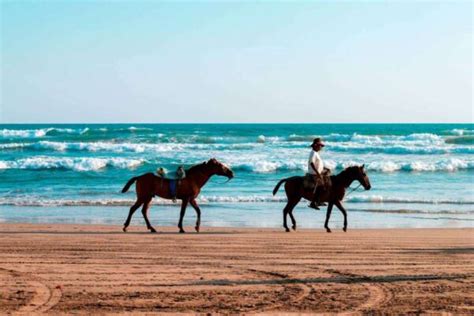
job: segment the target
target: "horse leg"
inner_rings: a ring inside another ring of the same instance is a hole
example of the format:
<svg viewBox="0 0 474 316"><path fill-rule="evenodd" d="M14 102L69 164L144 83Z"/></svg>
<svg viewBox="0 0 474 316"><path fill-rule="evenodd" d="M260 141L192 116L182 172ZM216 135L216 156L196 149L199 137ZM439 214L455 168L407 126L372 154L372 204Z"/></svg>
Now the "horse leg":
<svg viewBox="0 0 474 316"><path fill-rule="evenodd" d="M293 215L293 208L289 213L292 223L292 228L295 232L296 230L296 223L295 219Z"/></svg>
<svg viewBox="0 0 474 316"><path fill-rule="evenodd" d="M287 217L288 213L287 206L285 206L283 210L283 227L284 227L286 232L290 232L290 230L287 225Z"/></svg>
<svg viewBox="0 0 474 316"><path fill-rule="evenodd" d="M338 201L335 203L338 208L342 213L344 217L344 222L343 231L346 232L347 230L347 213L341 201Z"/></svg>
<svg viewBox="0 0 474 316"><path fill-rule="evenodd" d="M137 199L137 200L134 205L132 205L130 209L129 214L124 224L123 231L126 232L127 232L127 229L130 224L132 217L135 211L140 207L143 202L141 199Z"/></svg>
<svg viewBox="0 0 474 316"><path fill-rule="evenodd" d="M183 220L185 213L187 205L189 201L189 199L183 199L182 202L181 208L180 217L178 225L178 228L181 230L178 232L182 233L186 233L185 232L183 228Z"/></svg>
<svg viewBox="0 0 474 316"><path fill-rule="evenodd" d="M148 218L148 210L151 203L152 197L148 197L150 198L147 198L142 208L142 213L147 226L147 229L151 231L151 233L156 233L156 230L152 227Z"/></svg>
<svg viewBox="0 0 474 316"><path fill-rule="evenodd" d="M199 232L201 219L201 212L199 207L195 199L191 199L193 200L190 200L190 203L195 210L197 215L197 217L195 229L198 233Z"/></svg>
<svg viewBox="0 0 474 316"><path fill-rule="evenodd" d="M296 222L292 212L294 208L297 204L299 201L299 199L291 200L289 199L283 211L284 221L284 225L283 225L287 233L288 232L290 231L287 225L287 216L289 213L292 222L292 226L293 230L296 230Z"/></svg>
<svg viewBox="0 0 474 316"><path fill-rule="evenodd" d="M331 231L329 227L328 226L329 219L331 214L332 210L334 204L330 202L327 208L327 211L325 223L324 227L325 227L327 232L330 233L331 233Z"/></svg>
<svg viewBox="0 0 474 316"><path fill-rule="evenodd" d="M293 215L293 211L295 206L299 203L300 199L296 199L296 200L291 201L289 205L287 206L289 207L288 212L290 216L292 223L292 229L296 231L296 221Z"/></svg>

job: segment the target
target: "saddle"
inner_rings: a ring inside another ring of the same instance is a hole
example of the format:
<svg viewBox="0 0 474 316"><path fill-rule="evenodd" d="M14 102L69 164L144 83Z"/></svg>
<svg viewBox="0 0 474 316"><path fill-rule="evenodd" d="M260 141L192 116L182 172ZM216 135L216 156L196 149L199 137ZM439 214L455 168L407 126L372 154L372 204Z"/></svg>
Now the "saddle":
<svg viewBox="0 0 474 316"><path fill-rule="evenodd" d="M168 180L169 181L169 185L170 193L174 202L176 201L177 192L180 182L180 180L184 179L186 175L183 167L181 165L176 171L172 172L168 172L162 167L157 170L157 176L162 179Z"/></svg>
<svg viewBox="0 0 474 316"><path fill-rule="evenodd" d="M324 169L320 176L318 177L315 176L310 174L306 174L304 177L303 182L303 186L304 190L310 190L315 191L317 187L321 187L325 190L328 190L332 183L331 182L331 170L327 168L324 168Z"/></svg>

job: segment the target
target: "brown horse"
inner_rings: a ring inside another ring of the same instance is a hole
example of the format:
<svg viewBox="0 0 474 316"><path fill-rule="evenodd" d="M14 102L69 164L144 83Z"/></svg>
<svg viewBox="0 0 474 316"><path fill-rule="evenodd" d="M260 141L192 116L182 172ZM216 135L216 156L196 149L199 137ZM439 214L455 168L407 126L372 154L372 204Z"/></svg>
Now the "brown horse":
<svg viewBox="0 0 474 316"><path fill-rule="evenodd" d="M332 184L329 190L322 192L320 199L321 202L328 202L327 212L326 216L325 227L329 234L331 231L328 226L328 222L330 217L333 206L336 205L342 213L344 217L344 225L343 229L345 233L347 229L347 213L342 203L342 201L346 193L346 189L350 186L353 181L357 180L366 190L370 190L371 186L370 182L363 166L356 166L348 167L337 175L331 177ZM273 190L273 195L276 194L281 184L285 182L285 189L288 200L287 204L283 210L283 225L287 232L290 231L287 225L287 216L289 213L292 223L293 230L296 230L296 222L292 212L294 208L302 198L312 201L313 199L313 190L305 190L303 185L304 177L299 176L292 177L280 180Z"/></svg>
<svg viewBox="0 0 474 316"><path fill-rule="evenodd" d="M143 203L142 213L148 229L153 233L157 231L152 227L148 218L148 210L153 197L158 196L167 199L172 199L174 198L182 200L180 218L178 226L180 230L180 233L184 233L182 222L188 202L194 208L197 214L197 219L195 229L199 233L201 213L198 205L196 199L202 188L213 175L227 176L231 180L234 175L232 170L213 158L206 162L194 166L186 171L186 177L180 181L180 183L176 190L176 196L173 196L170 187L170 180L161 178L152 173L144 174L140 176L131 178L123 188L122 193L127 192L131 185L136 181L136 189L137 199L134 205L130 209L128 217L124 224L123 231L126 232L131 220L133 214Z"/></svg>

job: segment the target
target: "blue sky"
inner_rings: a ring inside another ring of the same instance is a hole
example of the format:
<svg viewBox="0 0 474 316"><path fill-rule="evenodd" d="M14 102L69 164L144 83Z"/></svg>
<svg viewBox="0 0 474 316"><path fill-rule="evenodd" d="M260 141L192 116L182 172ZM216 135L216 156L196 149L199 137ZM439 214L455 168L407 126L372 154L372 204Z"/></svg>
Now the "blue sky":
<svg viewBox="0 0 474 316"><path fill-rule="evenodd" d="M388 1L384 2L189 2L33 1L2 1L1 6L2 22L0 123L83 122L377 122L473 122L472 18L473 8L471 1L419 2Z"/></svg>

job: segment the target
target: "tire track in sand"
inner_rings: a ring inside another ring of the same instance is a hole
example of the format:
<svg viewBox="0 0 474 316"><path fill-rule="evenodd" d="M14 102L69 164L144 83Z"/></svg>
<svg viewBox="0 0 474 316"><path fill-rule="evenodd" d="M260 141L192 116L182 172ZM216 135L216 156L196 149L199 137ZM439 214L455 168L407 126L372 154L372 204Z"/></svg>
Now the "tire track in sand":
<svg viewBox="0 0 474 316"><path fill-rule="evenodd" d="M305 284L301 283L293 284L293 286L297 286L300 290L298 294L292 297L287 301L280 301L280 302L266 307L265 310L273 310L278 308L286 304L291 303L295 304L305 299L310 293L312 289L311 287ZM281 279L285 279L289 277L287 274L263 270L251 269L247 269L247 271L258 274L262 274L267 276L276 277ZM283 292L287 291L292 286L283 286ZM261 308L257 311L263 311Z"/></svg>
<svg viewBox="0 0 474 316"><path fill-rule="evenodd" d="M361 283L367 290L369 294L369 298L362 304L357 307L356 311L362 311L373 310L378 308L390 301L392 297L391 292L382 285L381 284L366 282L368 283ZM338 270L332 269L326 269L325 271L329 273L348 278L348 279L356 277L359 278L362 276L354 274L342 272Z"/></svg>
<svg viewBox="0 0 474 316"><path fill-rule="evenodd" d="M49 310L57 304L60 300L62 295L62 290L58 287L54 288L46 285L42 279L31 274L18 271L11 269L1 268L0 266L0 271L3 271L11 275L15 278L22 279L27 286L34 291L32 299L24 305L18 308L14 313L26 314L34 312L39 313L45 312Z"/></svg>

